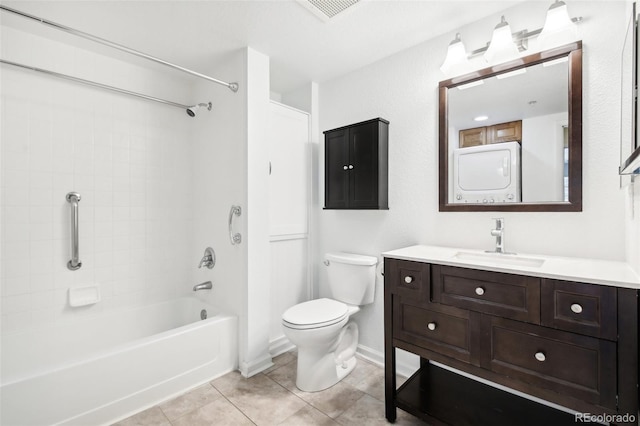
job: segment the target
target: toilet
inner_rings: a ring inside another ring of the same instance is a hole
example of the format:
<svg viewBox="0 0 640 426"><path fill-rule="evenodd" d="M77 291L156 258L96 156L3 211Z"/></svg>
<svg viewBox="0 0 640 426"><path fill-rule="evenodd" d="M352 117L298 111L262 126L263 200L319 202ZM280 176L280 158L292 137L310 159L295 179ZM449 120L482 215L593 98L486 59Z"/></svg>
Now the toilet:
<svg viewBox="0 0 640 426"><path fill-rule="evenodd" d="M358 328L356 323L350 320L351 316L360 311L360 306L373 303L375 286L376 257L347 253L326 253L324 262L327 267L329 285L332 298L323 298L300 303L286 310L282 316L282 323L285 336L298 348L298 353L296 385L301 391L312 392L324 390L336 384L350 373L356 365L355 355L358 342Z"/></svg>

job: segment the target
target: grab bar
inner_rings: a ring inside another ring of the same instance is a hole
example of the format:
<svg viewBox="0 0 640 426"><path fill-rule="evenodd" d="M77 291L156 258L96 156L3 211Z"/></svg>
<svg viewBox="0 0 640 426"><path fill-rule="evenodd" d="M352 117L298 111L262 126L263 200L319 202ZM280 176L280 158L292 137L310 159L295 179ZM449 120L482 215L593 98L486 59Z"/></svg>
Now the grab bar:
<svg viewBox="0 0 640 426"><path fill-rule="evenodd" d="M79 222L78 205L81 198L80 194L75 192L71 192L66 195L67 202L71 204L71 253L72 251L71 259L67 264L67 268L72 271L77 270L83 265L79 259Z"/></svg>
<svg viewBox="0 0 640 426"><path fill-rule="evenodd" d="M242 240L241 233L234 233L233 228L233 220L234 216L241 216L241 206L232 205L229 214L229 218L228 222L230 238L232 245L240 244Z"/></svg>

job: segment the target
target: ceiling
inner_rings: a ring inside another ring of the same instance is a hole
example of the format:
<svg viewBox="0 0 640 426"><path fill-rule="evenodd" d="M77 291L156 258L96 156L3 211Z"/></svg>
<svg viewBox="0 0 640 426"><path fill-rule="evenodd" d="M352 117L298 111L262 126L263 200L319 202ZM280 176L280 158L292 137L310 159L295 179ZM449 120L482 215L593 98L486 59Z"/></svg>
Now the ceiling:
<svg viewBox="0 0 640 426"><path fill-rule="evenodd" d="M480 1L436 0L363 0L325 23L295 0L172 0L121 1L116 0L34 1L3 1L8 6L83 31L192 69L203 72L232 52L248 45L270 57L272 91L283 93L296 89L311 81L322 82L350 72L383 58L487 16L508 8L524 0ZM2 12L0 17L3 25L16 26L51 37L57 32L42 25ZM440 62L447 51L444 45L436 58Z"/></svg>

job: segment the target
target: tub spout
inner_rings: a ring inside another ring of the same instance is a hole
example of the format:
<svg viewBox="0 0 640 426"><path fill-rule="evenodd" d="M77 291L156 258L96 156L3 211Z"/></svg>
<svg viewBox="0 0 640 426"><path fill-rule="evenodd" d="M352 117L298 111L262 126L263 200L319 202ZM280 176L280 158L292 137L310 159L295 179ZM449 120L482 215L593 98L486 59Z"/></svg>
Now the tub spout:
<svg viewBox="0 0 640 426"><path fill-rule="evenodd" d="M210 281L208 281L203 283L195 285L193 288L193 290L194 292L200 290L212 289L212 282Z"/></svg>

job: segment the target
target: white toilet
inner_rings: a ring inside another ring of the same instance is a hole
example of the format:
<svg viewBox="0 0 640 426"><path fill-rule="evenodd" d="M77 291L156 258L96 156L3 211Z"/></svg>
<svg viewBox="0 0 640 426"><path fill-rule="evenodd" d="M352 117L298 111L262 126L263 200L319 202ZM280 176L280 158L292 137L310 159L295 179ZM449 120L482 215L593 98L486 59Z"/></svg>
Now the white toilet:
<svg viewBox="0 0 640 426"><path fill-rule="evenodd" d="M301 390L309 392L319 391L330 387L339 382L353 370L356 364L355 354L358 342L358 328L356 323L349 320L351 316L359 311L361 305L372 304L374 297L376 265L378 259L374 257L347 253L327 253L325 256L332 299L324 298L301 303L286 310L282 316L284 333L290 341L298 347L297 375L296 386Z"/></svg>

